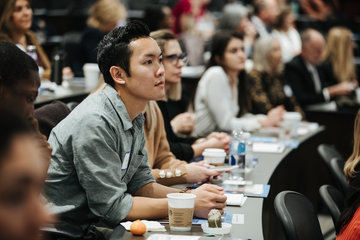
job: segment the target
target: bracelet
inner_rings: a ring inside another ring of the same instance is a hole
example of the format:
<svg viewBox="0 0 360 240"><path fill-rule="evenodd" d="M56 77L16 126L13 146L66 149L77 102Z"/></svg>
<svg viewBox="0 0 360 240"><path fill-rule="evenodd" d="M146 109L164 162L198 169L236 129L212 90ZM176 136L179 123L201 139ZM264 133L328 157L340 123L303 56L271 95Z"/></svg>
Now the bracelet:
<svg viewBox="0 0 360 240"><path fill-rule="evenodd" d="M180 193L191 193L191 189L187 188L184 189L179 192Z"/></svg>

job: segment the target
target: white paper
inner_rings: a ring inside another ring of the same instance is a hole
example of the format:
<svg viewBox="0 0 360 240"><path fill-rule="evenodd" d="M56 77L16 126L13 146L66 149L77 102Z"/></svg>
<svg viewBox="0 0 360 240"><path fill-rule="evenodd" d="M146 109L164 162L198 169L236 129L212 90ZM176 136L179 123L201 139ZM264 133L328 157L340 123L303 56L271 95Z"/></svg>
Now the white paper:
<svg viewBox="0 0 360 240"><path fill-rule="evenodd" d="M195 236L183 235L179 235L161 234L152 234L146 239L149 240L196 240L200 239L201 236Z"/></svg>
<svg viewBox="0 0 360 240"><path fill-rule="evenodd" d="M232 219L232 224L244 224L244 214L233 214Z"/></svg>
<svg viewBox="0 0 360 240"><path fill-rule="evenodd" d="M165 226L162 225L158 222L154 221L140 220L146 225L146 230L150 232L164 232L166 231ZM131 221L126 221L128 222L121 222L120 224L128 231L130 231L130 227L132 223Z"/></svg>
<svg viewBox="0 0 360 240"><path fill-rule="evenodd" d="M227 198L226 204L228 205L237 206L243 206L246 200L247 200L247 196L246 198L243 194L225 194L225 195Z"/></svg>
<svg viewBox="0 0 360 240"><path fill-rule="evenodd" d="M284 151L285 147L283 144L279 143L264 143L256 142L258 143L253 143L253 152L257 152L274 153L281 153Z"/></svg>

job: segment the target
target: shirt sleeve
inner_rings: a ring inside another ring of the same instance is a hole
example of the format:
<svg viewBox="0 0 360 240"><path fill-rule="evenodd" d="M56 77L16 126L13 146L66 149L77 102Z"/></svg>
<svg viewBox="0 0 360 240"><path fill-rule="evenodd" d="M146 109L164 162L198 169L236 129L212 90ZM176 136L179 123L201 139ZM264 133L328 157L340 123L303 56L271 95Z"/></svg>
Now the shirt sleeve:
<svg viewBox="0 0 360 240"><path fill-rule="evenodd" d="M128 215L132 205L132 196L127 191L127 186L123 179L125 172L121 170L121 166L122 160L119 155L116 145L117 141L116 131L112 129L102 127L105 125L110 126L100 115L96 117L84 118L81 125L75 129L73 136L72 146L74 157L74 164L80 184L86 193L89 209L93 214L102 218L107 223L113 225L117 224Z"/></svg>
<svg viewBox="0 0 360 240"><path fill-rule="evenodd" d="M241 117L237 118L233 113L231 101L231 96L226 96L224 91L219 91L219 89L227 89L228 87L226 76L217 71L212 74L208 74L208 81L205 100L209 109L213 116L219 129L223 131L230 131L234 129L242 129L250 131L260 128L260 125L256 118L250 116L245 118Z"/></svg>

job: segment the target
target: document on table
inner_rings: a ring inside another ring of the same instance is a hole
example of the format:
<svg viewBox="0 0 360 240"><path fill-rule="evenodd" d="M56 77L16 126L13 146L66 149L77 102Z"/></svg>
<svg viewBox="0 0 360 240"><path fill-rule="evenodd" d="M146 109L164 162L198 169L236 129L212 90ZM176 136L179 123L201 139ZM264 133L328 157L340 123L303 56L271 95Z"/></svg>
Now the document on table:
<svg viewBox="0 0 360 240"><path fill-rule="evenodd" d="M258 197L265 198L268 196L270 188L270 185L256 184L248 185L244 186L236 185L226 185L222 184L224 185L219 185L224 188L226 194L239 194L241 193L245 195L243 196L250 197Z"/></svg>
<svg viewBox="0 0 360 240"><path fill-rule="evenodd" d="M240 206L240 207L244 205L244 204L247 199L247 197L242 194L236 194L228 193L224 195L228 198L227 199L226 204L232 206Z"/></svg>
<svg viewBox="0 0 360 240"><path fill-rule="evenodd" d="M253 144L253 152L257 152L274 153L281 153L284 151L285 147L285 145L281 143L266 143L256 142L254 143Z"/></svg>

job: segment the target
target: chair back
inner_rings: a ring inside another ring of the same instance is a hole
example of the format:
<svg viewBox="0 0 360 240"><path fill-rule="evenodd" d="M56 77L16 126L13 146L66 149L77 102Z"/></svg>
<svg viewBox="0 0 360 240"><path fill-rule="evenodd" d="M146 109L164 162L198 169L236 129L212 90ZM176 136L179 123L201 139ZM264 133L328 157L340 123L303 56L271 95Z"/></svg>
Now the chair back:
<svg viewBox="0 0 360 240"><path fill-rule="evenodd" d="M337 184L342 193L346 196L346 195L348 191L348 184L347 184L345 175L343 171L344 167L344 161L338 158L333 158L330 163L330 166L331 170L335 177L336 181Z"/></svg>
<svg viewBox="0 0 360 240"><path fill-rule="evenodd" d="M344 161L343 157L341 155L337 149L336 150L335 146L327 144L320 144L317 149L317 150L319 154L325 162L327 165L329 167L331 159L336 158L340 159Z"/></svg>
<svg viewBox="0 0 360 240"><path fill-rule="evenodd" d="M275 211L283 226L286 236L288 240L324 240L321 230L319 222L317 216L311 203L305 196L299 193L292 191L283 191L278 194L275 199L274 203Z"/></svg>
<svg viewBox="0 0 360 240"><path fill-rule="evenodd" d="M336 224L336 221L340 215L340 214L343 210L345 205L345 198L342 192L341 192L336 188L334 186L328 185L324 185L320 187L319 192L322 200L328 209L332 218L334 225Z"/></svg>

